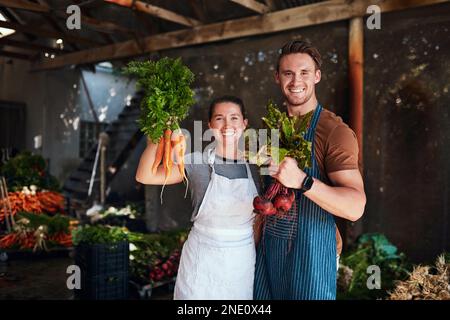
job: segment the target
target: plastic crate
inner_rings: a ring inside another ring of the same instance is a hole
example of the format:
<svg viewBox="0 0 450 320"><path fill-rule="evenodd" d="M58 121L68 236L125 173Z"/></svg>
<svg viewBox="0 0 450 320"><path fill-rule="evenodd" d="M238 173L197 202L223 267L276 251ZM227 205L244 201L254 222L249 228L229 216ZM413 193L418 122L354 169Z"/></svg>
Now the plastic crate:
<svg viewBox="0 0 450 320"><path fill-rule="evenodd" d="M81 276L81 289L75 291L75 298L79 300L119 300L128 299L129 293L129 281L128 272L124 272L120 273L113 273L100 275L93 277Z"/></svg>
<svg viewBox="0 0 450 320"><path fill-rule="evenodd" d="M99 244L91 245L81 244L75 248L75 264L79 266L83 275L84 274L91 278L100 275L118 273L128 273L129 267L129 243L126 241L110 244Z"/></svg>
<svg viewBox="0 0 450 320"><path fill-rule="evenodd" d="M89 245L83 244L78 245L75 249L74 256L75 264L79 266L81 271L81 289L75 289L75 298L84 300L88 299L93 300L128 299L129 289L129 244L126 240L118 243Z"/></svg>

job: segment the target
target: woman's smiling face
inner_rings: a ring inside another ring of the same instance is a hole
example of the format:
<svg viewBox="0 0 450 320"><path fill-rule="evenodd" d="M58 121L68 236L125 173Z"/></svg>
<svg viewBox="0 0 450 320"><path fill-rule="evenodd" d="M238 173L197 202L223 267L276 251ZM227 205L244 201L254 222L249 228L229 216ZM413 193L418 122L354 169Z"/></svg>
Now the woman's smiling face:
<svg viewBox="0 0 450 320"><path fill-rule="evenodd" d="M244 119L244 117L238 104L230 102L222 102L215 105L211 118L209 122L209 128L213 130L214 136L218 143L223 143L227 145L232 143L237 145L237 143L248 123L248 119Z"/></svg>

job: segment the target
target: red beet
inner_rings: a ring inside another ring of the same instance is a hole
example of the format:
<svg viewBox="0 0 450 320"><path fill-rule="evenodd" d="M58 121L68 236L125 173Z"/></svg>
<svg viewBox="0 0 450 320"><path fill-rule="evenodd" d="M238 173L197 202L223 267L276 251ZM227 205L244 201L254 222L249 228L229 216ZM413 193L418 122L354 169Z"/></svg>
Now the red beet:
<svg viewBox="0 0 450 320"><path fill-rule="evenodd" d="M263 197L258 196L254 198L253 203L254 208L256 212L266 215L269 214L273 214L277 212L273 206L272 202L267 199Z"/></svg>
<svg viewBox="0 0 450 320"><path fill-rule="evenodd" d="M259 196L254 199L253 204L255 212L265 215L283 214L289 211L293 205L295 201L295 194L292 189L290 189L284 186L273 178L271 184L267 188L263 196Z"/></svg>
<svg viewBox="0 0 450 320"><path fill-rule="evenodd" d="M289 211L292 206L292 203L288 196L282 195L277 195L274 200L274 207L277 209L283 211L281 212L285 212Z"/></svg>
<svg viewBox="0 0 450 320"><path fill-rule="evenodd" d="M295 192L291 190L290 191L289 196L289 200L292 202L290 203L294 203L295 199Z"/></svg>
<svg viewBox="0 0 450 320"><path fill-rule="evenodd" d="M273 181L267 189L264 195L264 198L271 200L278 194L279 194L283 187L278 181L274 180Z"/></svg>
<svg viewBox="0 0 450 320"><path fill-rule="evenodd" d="M253 205L256 210L260 212L268 210L273 206L271 202L268 200L260 196L256 196L253 201Z"/></svg>
<svg viewBox="0 0 450 320"><path fill-rule="evenodd" d="M272 205L272 207L270 209L263 212L260 212L264 215L273 215L277 213L277 209Z"/></svg>

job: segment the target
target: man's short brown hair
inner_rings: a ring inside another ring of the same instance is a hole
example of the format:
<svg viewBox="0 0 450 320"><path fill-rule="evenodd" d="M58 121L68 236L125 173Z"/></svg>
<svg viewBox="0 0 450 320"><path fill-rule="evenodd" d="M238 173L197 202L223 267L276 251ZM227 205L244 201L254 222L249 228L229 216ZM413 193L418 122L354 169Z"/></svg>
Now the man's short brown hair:
<svg viewBox="0 0 450 320"><path fill-rule="evenodd" d="M290 54L300 53L304 53L309 55L313 60L315 64L316 70L320 70L322 62L321 56L317 48L313 46L309 43L305 41L299 40L294 40L287 43L281 48L277 63L277 71L279 71L280 62L283 57Z"/></svg>

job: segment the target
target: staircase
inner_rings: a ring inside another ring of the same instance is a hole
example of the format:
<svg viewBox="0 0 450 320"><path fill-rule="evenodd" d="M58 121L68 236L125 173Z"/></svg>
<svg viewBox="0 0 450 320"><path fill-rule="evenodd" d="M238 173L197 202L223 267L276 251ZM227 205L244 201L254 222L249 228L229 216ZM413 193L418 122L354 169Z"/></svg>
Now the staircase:
<svg viewBox="0 0 450 320"><path fill-rule="evenodd" d="M107 146L105 163L106 171L106 190L113 178L119 171L140 140L143 135L139 128L137 123L140 113L140 103L143 96L143 92L137 92L131 101L130 106L126 106L119 115L117 120L113 121L105 130L109 137L109 142ZM95 144L90 150L77 169L73 171L64 184L63 191L71 206L75 208L84 209L90 206L90 202L95 199L99 199L100 179L100 156L99 158L93 187L91 196L88 196L89 186L96 155L98 144Z"/></svg>

